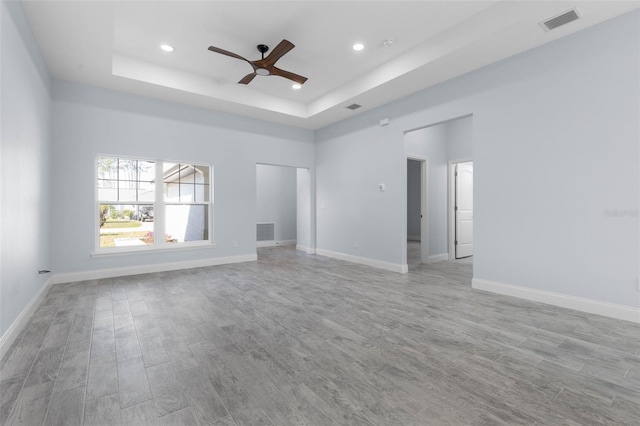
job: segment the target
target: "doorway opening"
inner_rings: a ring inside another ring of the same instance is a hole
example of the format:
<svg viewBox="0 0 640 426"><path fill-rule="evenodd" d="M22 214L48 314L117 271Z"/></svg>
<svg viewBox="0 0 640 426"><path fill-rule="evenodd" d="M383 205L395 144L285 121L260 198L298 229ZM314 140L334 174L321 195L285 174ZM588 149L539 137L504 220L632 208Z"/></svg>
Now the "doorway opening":
<svg viewBox="0 0 640 426"><path fill-rule="evenodd" d="M256 247L283 246L292 246L297 249L311 253L311 181L309 169L286 166L262 164L256 164Z"/></svg>
<svg viewBox="0 0 640 426"><path fill-rule="evenodd" d="M472 144L473 128L473 117L469 115L409 131L404 134L404 145L407 162L406 247L402 248L408 269L419 264L426 264L455 259L456 235L455 221L457 216L461 242L464 236L465 244L458 244L459 252L457 257L470 262L472 258L473 244L473 198L472 193L473 171L473 148ZM464 172L465 182L463 186L471 188L465 201L465 210L458 215L454 214L455 180L455 165L459 164L463 167L462 163L470 163L470 173ZM417 164L421 161L425 162L421 167ZM425 173L419 178L418 173ZM462 213L467 213L466 219Z"/></svg>

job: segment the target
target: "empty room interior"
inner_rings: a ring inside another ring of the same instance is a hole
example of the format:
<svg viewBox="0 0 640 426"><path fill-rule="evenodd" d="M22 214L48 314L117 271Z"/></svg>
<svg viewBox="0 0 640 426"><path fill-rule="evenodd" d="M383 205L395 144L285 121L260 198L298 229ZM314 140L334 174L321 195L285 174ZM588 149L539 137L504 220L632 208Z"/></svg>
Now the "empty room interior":
<svg viewBox="0 0 640 426"><path fill-rule="evenodd" d="M0 143L0 425L565 425L640 424L640 4L636 1L116 1L0 0Z"/></svg>

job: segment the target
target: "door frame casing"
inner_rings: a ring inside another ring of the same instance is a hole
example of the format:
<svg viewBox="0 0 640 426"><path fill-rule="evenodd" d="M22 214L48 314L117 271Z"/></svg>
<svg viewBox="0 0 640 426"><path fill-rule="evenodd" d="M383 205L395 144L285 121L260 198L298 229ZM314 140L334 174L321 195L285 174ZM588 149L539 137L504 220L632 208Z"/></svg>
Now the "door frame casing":
<svg viewBox="0 0 640 426"><path fill-rule="evenodd" d="M455 259L455 182L455 166L460 163L474 162L472 158L462 158L464 159L449 160L448 199L448 253L449 260Z"/></svg>
<svg viewBox="0 0 640 426"><path fill-rule="evenodd" d="M421 263L428 263L429 255L429 244L428 221L428 157L417 155L407 154L405 161L411 160L420 162L421 168L420 190L421 196L420 204L421 208L420 238L421 238L420 244L421 250Z"/></svg>

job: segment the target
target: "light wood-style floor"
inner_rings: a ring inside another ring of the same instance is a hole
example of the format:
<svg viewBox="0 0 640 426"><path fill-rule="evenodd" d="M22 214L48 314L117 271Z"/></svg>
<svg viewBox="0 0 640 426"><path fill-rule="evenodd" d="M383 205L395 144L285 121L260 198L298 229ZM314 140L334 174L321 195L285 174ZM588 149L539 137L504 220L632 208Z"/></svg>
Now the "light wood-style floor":
<svg viewBox="0 0 640 426"><path fill-rule="evenodd" d="M0 424L113 425L171 424L178 425L422 425L543 424L547 425L640 424L640 325L471 290L471 263L454 261L415 266L404 275L305 254L286 247L260 249L258 262L75 283L54 286L12 348L2 361Z"/></svg>

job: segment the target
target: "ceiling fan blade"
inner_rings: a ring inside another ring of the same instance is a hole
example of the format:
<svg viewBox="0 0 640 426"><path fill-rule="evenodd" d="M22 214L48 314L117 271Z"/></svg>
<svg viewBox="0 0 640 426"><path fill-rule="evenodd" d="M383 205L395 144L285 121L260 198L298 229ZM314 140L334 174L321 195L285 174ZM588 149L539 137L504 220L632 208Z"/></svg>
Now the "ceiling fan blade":
<svg viewBox="0 0 640 426"><path fill-rule="evenodd" d="M274 66L274 67L270 70L272 75L275 75L283 77L291 80L295 82L300 84L304 84L307 80L307 78L294 73L288 71L282 70Z"/></svg>
<svg viewBox="0 0 640 426"><path fill-rule="evenodd" d="M247 75L238 82L238 84L245 84L245 85L249 83L254 79L257 74L255 72Z"/></svg>
<svg viewBox="0 0 640 426"><path fill-rule="evenodd" d="M264 68L267 68L274 65L278 59L279 59L285 54L295 47L295 45L284 38L271 52L267 57L262 60Z"/></svg>
<svg viewBox="0 0 640 426"><path fill-rule="evenodd" d="M232 52L227 51L213 46L209 46L208 50L228 56L242 60L247 62L253 66L253 65L250 61L243 57Z"/></svg>

